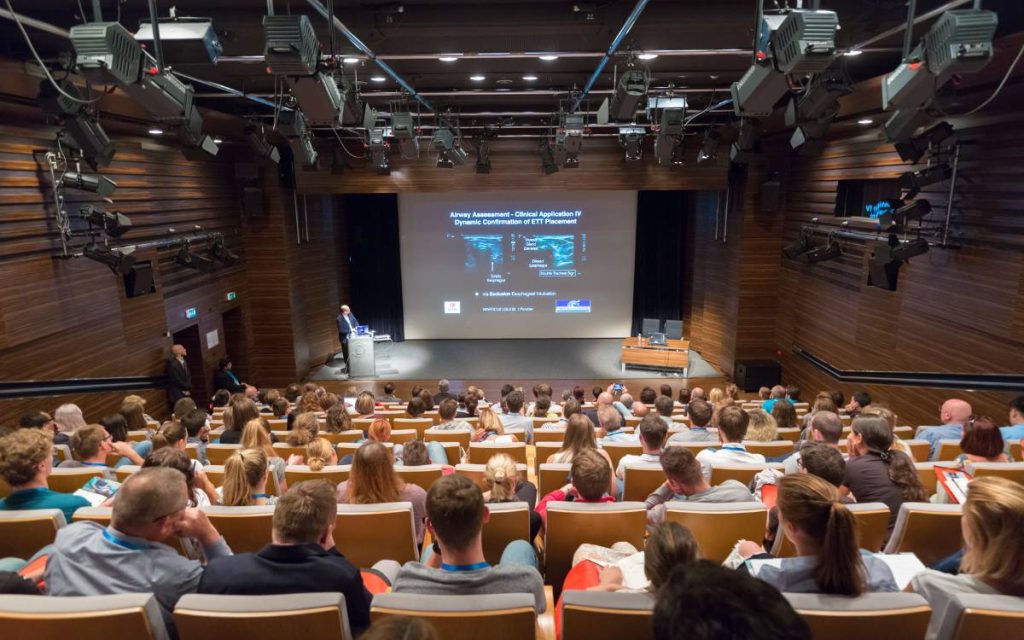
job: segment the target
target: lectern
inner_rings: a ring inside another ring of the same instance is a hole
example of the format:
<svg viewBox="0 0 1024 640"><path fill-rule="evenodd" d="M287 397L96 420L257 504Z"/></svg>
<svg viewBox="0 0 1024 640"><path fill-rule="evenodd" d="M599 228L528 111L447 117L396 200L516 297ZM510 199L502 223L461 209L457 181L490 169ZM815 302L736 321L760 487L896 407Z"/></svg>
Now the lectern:
<svg viewBox="0 0 1024 640"><path fill-rule="evenodd" d="M351 335L349 339L349 351L348 374L350 378L372 378L376 377L374 350L374 340L372 335Z"/></svg>

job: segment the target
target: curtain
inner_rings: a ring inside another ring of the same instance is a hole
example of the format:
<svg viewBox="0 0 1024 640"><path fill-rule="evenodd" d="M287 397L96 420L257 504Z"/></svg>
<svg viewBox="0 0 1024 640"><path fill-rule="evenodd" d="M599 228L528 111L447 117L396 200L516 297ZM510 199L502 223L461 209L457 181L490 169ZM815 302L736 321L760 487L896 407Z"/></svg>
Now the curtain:
<svg viewBox="0 0 1024 640"><path fill-rule="evenodd" d="M679 191L638 191L632 326L631 336L640 333L643 318L666 319L681 319L687 292L684 269L686 252L686 220L694 193Z"/></svg>
<svg viewBox="0 0 1024 640"><path fill-rule="evenodd" d="M404 322L397 194L353 194L343 196L346 225L347 252L349 261L350 299L349 305L360 322L368 325L378 333L387 333L397 342L404 340Z"/></svg>

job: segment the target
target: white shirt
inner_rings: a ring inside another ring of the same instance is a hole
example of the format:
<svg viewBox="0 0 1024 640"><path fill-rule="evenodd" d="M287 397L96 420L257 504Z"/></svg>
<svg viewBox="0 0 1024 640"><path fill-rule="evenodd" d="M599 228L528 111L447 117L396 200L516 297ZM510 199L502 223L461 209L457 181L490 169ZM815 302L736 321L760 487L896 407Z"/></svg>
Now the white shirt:
<svg viewBox="0 0 1024 640"><path fill-rule="evenodd" d="M660 463L660 454L650 454L644 453L639 455L629 454L623 456L620 460L616 470L616 476L623 480L626 466L630 464L645 463Z"/></svg>
<svg viewBox="0 0 1024 640"><path fill-rule="evenodd" d="M696 455L696 459L701 463L706 481L710 479L712 464L751 464L766 463L765 455L749 453L741 443L725 443L719 448L707 448L702 450Z"/></svg>

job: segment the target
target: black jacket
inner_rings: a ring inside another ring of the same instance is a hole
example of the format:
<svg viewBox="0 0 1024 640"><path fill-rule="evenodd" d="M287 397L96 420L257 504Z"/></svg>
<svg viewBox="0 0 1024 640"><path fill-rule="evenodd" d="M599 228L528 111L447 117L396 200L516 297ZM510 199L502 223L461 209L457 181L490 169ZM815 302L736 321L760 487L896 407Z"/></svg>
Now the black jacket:
<svg viewBox="0 0 1024 640"><path fill-rule="evenodd" d="M214 390L224 389L232 393L244 393L246 386L240 382L235 382L225 369L217 369L214 374Z"/></svg>
<svg viewBox="0 0 1024 640"><path fill-rule="evenodd" d="M341 592L345 597L348 619L354 636L369 626L369 613L372 596L364 587L360 570L334 549L327 551L317 544L295 545L276 545L270 544L258 552L219 557L211 560L203 573L197 593L237 595L271 595L322 592Z"/></svg>
<svg viewBox="0 0 1024 640"><path fill-rule="evenodd" d="M191 391L192 385L190 372L186 364L181 363L173 356L167 359L165 371L167 390L171 406L184 396L183 391Z"/></svg>

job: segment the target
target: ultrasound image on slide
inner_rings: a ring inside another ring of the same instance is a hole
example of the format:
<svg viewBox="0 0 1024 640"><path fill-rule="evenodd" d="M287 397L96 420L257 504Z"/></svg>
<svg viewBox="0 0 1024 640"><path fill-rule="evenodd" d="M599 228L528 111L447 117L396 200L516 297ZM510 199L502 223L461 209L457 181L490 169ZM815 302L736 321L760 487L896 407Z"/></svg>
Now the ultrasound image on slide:
<svg viewBox="0 0 1024 640"><path fill-rule="evenodd" d="M573 278L578 275L577 260L585 261L586 234L579 234L579 246L577 246L577 236L573 234L513 234L512 243L513 261L525 258L526 266L534 271L541 278Z"/></svg>
<svg viewBox="0 0 1024 640"><path fill-rule="evenodd" d="M463 235L466 254L464 265L467 273L475 272L481 267L488 267L488 271L493 274L500 271L504 263L503 235L499 234L492 235Z"/></svg>

